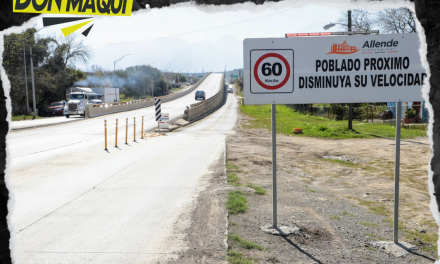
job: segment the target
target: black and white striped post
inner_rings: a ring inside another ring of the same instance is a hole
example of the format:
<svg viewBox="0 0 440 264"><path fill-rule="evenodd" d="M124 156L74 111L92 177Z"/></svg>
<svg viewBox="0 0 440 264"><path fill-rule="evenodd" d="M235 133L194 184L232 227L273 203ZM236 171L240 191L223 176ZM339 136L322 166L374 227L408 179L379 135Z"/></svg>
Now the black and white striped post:
<svg viewBox="0 0 440 264"><path fill-rule="evenodd" d="M155 106L156 120L158 123L158 131L160 131L159 124L159 123L161 116L161 99L156 99L155 102Z"/></svg>

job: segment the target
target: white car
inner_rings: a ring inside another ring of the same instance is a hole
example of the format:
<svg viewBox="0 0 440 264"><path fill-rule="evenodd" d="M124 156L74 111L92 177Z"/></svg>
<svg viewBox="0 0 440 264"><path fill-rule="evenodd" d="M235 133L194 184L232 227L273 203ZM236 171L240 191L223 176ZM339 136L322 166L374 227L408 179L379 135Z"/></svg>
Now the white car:
<svg viewBox="0 0 440 264"><path fill-rule="evenodd" d="M231 87L228 88L228 93L233 93L233 88Z"/></svg>

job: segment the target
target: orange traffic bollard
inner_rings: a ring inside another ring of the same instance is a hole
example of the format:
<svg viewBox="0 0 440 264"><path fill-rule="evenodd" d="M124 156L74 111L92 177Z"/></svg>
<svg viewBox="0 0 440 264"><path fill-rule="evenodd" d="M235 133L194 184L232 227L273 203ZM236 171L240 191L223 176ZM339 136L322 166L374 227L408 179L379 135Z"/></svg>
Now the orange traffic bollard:
<svg viewBox="0 0 440 264"><path fill-rule="evenodd" d="M134 119L134 142L136 142L136 129L135 116Z"/></svg>
<svg viewBox="0 0 440 264"><path fill-rule="evenodd" d="M128 144L127 142L128 134L128 118L126 118L126 139L125 144L129 145Z"/></svg>
<svg viewBox="0 0 440 264"><path fill-rule="evenodd" d="M143 130L144 120L144 116L142 116L142 126L141 135L141 139L143 139Z"/></svg>
<svg viewBox="0 0 440 264"><path fill-rule="evenodd" d="M105 119L105 150L107 150L107 124Z"/></svg>
<svg viewBox="0 0 440 264"><path fill-rule="evenodd" d="M119 147L117 146L118 132L118 119L116 119L116 130L115 143L115 147Z"/></svg>

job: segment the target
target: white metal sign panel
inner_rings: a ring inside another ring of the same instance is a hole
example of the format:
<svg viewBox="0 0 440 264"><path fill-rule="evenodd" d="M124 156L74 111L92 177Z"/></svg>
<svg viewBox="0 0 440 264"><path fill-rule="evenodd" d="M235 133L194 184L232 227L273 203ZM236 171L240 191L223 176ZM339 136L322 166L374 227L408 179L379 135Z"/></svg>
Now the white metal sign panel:
<svg viewBox="0 0 440 264"><path fill-rule="evenodd" d="M419 51L420 42L416 33L404 34L365 35L355 36L333 37L311 37L248 39L244 39L244 100L246 104L298 104L321 103L352 103L373 102L424 101L421 91L423 83L427 81L425 70L422 66Z"/></svg>
<svg viewBox="0 0 440 264"><path fill-rule="evenodd" d="M162 116L159 121L159 128L168 129L169 129L169 113L162 113Z"/></svg>

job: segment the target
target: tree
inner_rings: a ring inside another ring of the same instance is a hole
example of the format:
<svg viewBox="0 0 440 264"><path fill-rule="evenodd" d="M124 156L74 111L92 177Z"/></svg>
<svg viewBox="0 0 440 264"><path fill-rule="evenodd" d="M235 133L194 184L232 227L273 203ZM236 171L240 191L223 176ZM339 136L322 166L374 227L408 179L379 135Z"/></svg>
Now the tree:
<svg viewBox="0 0 440 264"><path fill-rule="evenodd" d="M416 27L415 22L414 15L411 10L405 7L401 7L399 8L388 8L382 11L375 13L360 9L356 9L352 10L352 28L359 30L368 30L379 29L381 33L411 33L416 32ZM347 26L348 20L346 11L342 11L340 15L338 22Z"/></svg>
<svg viewBox="0 0 440 264"><path fill-rule="evenodd" d="M372 30L377 24L377 19L375 19L375 15L372 13L368 11L360 9L355 9L351 11L352 19L352 26L355 30L359 30L360 29L365 31L368 30ZM338 22L346 26L348 26L348 22L347 11L341 11L340 16L338 20Z"/></svg>
<svg viewBox="0 0 440 264"><path fill-rule="evenodd" d="M40 38L35 36L36 30L34 27L19 34L10 34L5 36L6 48L2 54L4 67L11 83L11 88L10 92L13 114L22 114L26 113L26 99L23 50L23 43L25 43L28 84L28 88L30 88L31 79L30 66L30 58L29 47L32 46L32 56L34 68L34 74L36 101L37 107L45 106L52 102L65 99L64 92L66 87L68 87L78 80L84 78L84 73L74 68L74 61L86 62L91 56L91 51L81 41L75 40L73 35L70 39L59 39L52 37L48 37ZM29 98L31 102L31 96Z"/></svg>
<svg viewBox="0 0 440 264"><path fill-rule="evenodd" d="M416 32L416 25L413 13L412 11L405 7L399 8L389 8L382 11L377 14L377 19L378 23L381 27L381 31L384 33L412 33Z"/></svg>

